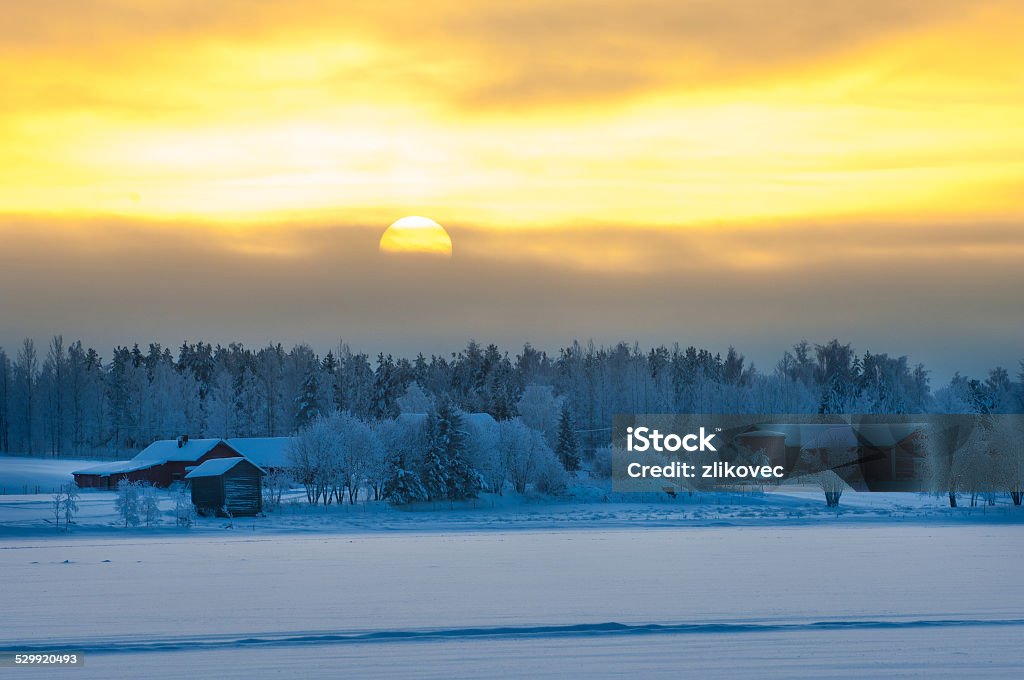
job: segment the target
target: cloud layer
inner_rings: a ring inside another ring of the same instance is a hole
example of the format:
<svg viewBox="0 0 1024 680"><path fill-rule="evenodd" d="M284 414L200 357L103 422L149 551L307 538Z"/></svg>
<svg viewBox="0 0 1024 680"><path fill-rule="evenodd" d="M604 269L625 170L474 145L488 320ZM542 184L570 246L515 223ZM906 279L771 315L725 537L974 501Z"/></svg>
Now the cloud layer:
<svg viewBox="0 0 1024 680"><path fill-rule="evenodd" d="M854 341L860 349L905 353L938 367L940 375L956 370L979 371L993 364L1016 365L1024 330L1019 298L1024 282L1019 263L1024 255L1024 238L1018 226L999 224L908 228L904 225L797 224L715 229L712 233L608 228L505 232L450 226L456 253L451 261L378 256L376 246L382 229L348 225L226 230L205 225L95 221L62 223L9 219L0 230L5 246L0 263L0 317L5 320L0 345L11 348L23 334L83 336L105 346L115 342L198 339L226 342L308 341L326 349L341 336L359 347L397 352L450 351L470 337L514 347L526 341L552 348L575 338L704 344L722 349L733 343L763 364L775 360L785 346L803 337L819 341L835 336ZM585 253L576 260L562 254Z"/></svg>

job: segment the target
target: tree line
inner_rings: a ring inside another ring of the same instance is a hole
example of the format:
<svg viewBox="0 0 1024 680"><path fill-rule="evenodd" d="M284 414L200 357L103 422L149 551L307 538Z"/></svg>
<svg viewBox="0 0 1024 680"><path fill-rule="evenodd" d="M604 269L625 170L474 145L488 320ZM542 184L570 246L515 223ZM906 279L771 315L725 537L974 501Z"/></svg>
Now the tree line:
<svg viewBox="0 0 1024 680"><path fill-rule="evenodd" d="M238 437L291 435L330 413L347 413L366 422L396 419L402 411L424 413L441 400L463 413L488 413L501 423L518 417L545 435L549 447L564 411L585 454L605 445L613 413L673 412L686 413L1003 413L1024 411L1024 364L1015 376L998 366L979 379L957 375L947 384L932 392L928 369L901 356L857 351L836 339L822 344L797 343L769 371L758 370L731 346L724 354L681 344L643 349L627 342L605 347L577 341L551 355L526 344L517 354L472 342L448 356L418 354L412 358L354 352L344 343L322 355L303 343L287 349L276 343L254 350L239 344L184 343L175 351L154 342L145 348L119 346L106 358L93 348L57 336L42 350L29 338L11 354L0 348L0 451L58 455L119 454L135 452L152 441L185 433L195 436Z"/></svg>

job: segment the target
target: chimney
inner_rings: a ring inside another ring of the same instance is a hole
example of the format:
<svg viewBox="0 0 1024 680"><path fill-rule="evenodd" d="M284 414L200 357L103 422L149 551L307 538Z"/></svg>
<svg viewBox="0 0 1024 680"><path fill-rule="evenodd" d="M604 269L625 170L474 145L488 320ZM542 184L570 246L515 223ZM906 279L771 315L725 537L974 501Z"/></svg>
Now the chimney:
<svg viewBox="0 0 1024 680"><path fill-rule="evenodd" d="M186 434L184 435L180 435L177 439L177 444L178 448L182 448L186 444L188 443L188 435Z"/></svg>

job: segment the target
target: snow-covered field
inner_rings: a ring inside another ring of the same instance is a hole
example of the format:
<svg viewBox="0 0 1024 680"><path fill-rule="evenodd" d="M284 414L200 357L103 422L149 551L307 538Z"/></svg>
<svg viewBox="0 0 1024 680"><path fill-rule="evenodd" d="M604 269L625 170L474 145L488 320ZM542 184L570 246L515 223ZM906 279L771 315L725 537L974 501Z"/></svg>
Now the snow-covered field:
<svg viewBox="0 0 1024 680"><path fill-rule="evenodd" d="M634 503L606 502L601 494L579 488L575 503L489 497L462 507L397 511L380 504L310 509L297 503L265 518L203 519L192 529L178 529L167 515L156 528L119 527L110 492L83 491L77 522L66 535L48 525L48 495L0 495L0 649L84 650L85 668L28 673L36 677L118 678L469 677L914 677L1016 677L1024 660L1024 585L1019 564L1024 522L1020 507L944 509L941 499L911 494L844 494L840 512L826 510L819 493L640 498ZM25 677L25 671L0 668L0 677Z"/></svg>
<svg viewBox="0 0 1024 680"><path fill-rule="evenodd" d="M0 553L5 586L0 648L83 649L88 662L74 677L516 677L617 676L628 669L642 677L678 675L689 668L703 677L814 677L1012 675L1024 660L1024 584L1018 564L1021 530L1017 525L829 525L558 530L416 532L285 535L77 537L4 541Z"/></svg>
<svg viewBox="0 0 1024 680"><path fill-rule="evenodd" d="M72 471L98 464L96 460L63 459L38 457L4 456L0 455L0 495L17 494L51 493L62 485L73 481Z"/></svg>

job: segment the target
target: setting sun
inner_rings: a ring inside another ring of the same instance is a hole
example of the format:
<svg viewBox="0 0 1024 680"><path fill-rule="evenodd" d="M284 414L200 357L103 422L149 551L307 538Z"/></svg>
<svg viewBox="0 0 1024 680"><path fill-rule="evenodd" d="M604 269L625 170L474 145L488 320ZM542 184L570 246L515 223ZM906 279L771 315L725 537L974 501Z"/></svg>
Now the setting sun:
<svg viewBox="0 0 1024 680"><path fill-rule="evenodd" d="M407 216L396 221L385 231L380 240L379 249L381 253L392 254L426 254L450 257L452 253L452 242L450 236L443 227L433 220L425 217L417 216Z"/></svg>

